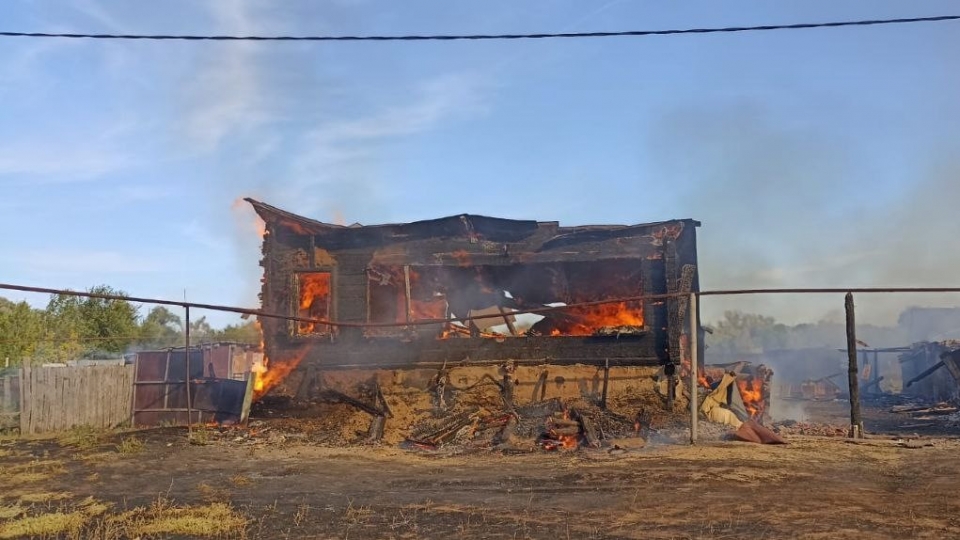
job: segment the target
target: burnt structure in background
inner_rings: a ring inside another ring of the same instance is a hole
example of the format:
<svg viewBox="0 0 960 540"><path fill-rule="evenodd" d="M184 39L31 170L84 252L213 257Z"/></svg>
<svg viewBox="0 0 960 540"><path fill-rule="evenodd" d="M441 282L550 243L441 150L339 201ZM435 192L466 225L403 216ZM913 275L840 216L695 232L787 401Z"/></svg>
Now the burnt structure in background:
<svg viewBox="0 0 960 540"><path fill-rule="evenodd" d="M671 366L680 365L686 349L686 298L653 299L557 310L536 317L513 315L513 311L618 298L699 291L696 240L697 221L686 219L647 224L562 227L555 223L465 215L401 224L366 226L333 225L302 217L251 199L246 199L264 221L262 306L265 311L347 323L388 323L394 326L353 327L298 323L262 317L265 351L272 365L290 359L323 369L354 368L409 368L497 364L504 362L628 366ZM444 320L427 325L406 325L414 320ZM455 317L482 317L474 321L454 322Z"/></svg>
<svg viewBox="0 0 960 540"><path fill-rule="evenodd" d="M944 340L936 342L922 342L913 344L900 355L899 362L901 368L904 394L920 397L924 397L937 401L956 399L960 394L960 340Z"/></svg>

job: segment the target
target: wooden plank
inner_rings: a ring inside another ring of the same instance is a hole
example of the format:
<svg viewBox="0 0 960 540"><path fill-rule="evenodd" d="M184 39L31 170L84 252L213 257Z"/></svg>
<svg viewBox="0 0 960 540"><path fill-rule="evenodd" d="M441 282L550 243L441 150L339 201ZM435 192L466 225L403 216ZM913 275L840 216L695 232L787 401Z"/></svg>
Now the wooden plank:
<svg viewBox="0 0 960 540"><path fill-rule="evenodd" d="M859 387L857 349L855 315L855 307L852 293L848 292L845 297L846 330L848 361L848 376L850 411L850 431L849 436L854 439L863 438L863 425L861 417Z"/></svg>
<svg viewBox="0 0 960 540"><path fill-rule="evenodd" d="M411 297L411 292L410 269L409 265L405 265L403 268L404 272L405 300L405 317L406 322L410 322L412 318Z"/></svg>
<svg viewBox="0 0 960 540"><path fill-rule="evenodd" d="M24 397L28 390L27 389L29 386L28 382L29 372L29 367L22 367L20 370L20 430L21 434L26 433L26 427L25 422L27 422L29 418L29 411L25 409Z"/></svg>
<svg viewBox="0 0 960 540"><path fill-rule="evenodd" d="M37 385L39 374L34 370L32 368L28 380L28 390L26 394L29 405L31 409L31 414L29 419L29 423L25 426L24 434L31 434L33 431L33 427L40 412L40 408L41 402L36 399L36 393L35 389Z"/></svg>
<svg viewBox="0 0 960 540"><path fill-rule="evenodd" d="M3 399L2 406L0 406L0 410L7 412L12 412L13 410L12 379L12 377L2 377L3 395Z"/></svg>

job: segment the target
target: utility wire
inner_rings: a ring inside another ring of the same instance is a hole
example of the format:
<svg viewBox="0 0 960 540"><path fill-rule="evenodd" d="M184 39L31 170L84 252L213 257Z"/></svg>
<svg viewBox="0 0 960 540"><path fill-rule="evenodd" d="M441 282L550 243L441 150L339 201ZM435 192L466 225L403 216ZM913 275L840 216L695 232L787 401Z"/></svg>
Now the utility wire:
<svg viewBox="0 0 960 540"><path fill-rule="evenodd" d="M218 41L443 41L466 40L513 40L575 38L637 37L673 35L727 33L784 30L800 30L809 29L938 22L960 20L960 15L944 15L944 16L846 21L749 26L630 31L512 34L417 35L373 35L311 36L265 36L130 34L49 33L0 31L0 37L65 38L92 39L152 40Z"/></svg>

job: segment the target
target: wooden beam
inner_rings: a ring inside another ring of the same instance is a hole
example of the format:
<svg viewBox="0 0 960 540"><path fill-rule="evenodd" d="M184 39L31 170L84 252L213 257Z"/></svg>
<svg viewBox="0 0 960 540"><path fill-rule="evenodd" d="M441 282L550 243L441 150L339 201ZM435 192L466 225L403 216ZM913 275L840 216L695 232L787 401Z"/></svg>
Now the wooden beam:
<svg viewBox="0 0 960 540"><path fill-rule="evenodd" d="M405 310L406 322L410 322L412 318L411 288L410 277L410 269L409 265L405 265L404 268L405 301Z"/></svg>
<svg viewBox="0 0 960 540"><path fill-rule="evenodd" d="M848 361L848 376L850 407L850 417L851 421L850 434L851 438L863 438L863 425L861 417L858 371L858 359L855 320L855 307L852 293L848 292L845 297L846 329Z"/></svg>
<svg viewBox="0 0 960 540"><path fill-rule="evenodd" d="M498 309L506 324L511 335L514 336L518 336L515 326L512 321L510 316L505 310L502 306L498 306Z"/></svg>
<svg viewBox="0 0 960 540"><path fill-rule="evenodd" d="M605 410L607 407L608 390L609 380L610 363L609 358L605 360L604 368L603 381L601 396L599 406L600 408Z"/></svg>

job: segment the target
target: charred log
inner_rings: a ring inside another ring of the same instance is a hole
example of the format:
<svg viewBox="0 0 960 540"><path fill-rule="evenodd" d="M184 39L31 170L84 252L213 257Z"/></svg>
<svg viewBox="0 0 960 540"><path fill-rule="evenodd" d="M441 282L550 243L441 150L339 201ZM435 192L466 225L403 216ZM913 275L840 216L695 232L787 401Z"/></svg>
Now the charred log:
<svg viewBox="0 0 960 540"><path fill-rule="evenodd" d="M373 416L368 432L367 443L377 443L381 441L384 433L386 418L384 415Z"/></svg>
<svg viewBox="0 0 960 540"><path fill-rule="evenodd" d="M319 400L335 403L343 403L352 406L369 414L375 417L382 416L386 416L386 412L380 408L366 403L335 390L328 389L321 392L319 396Z"/></svg>

